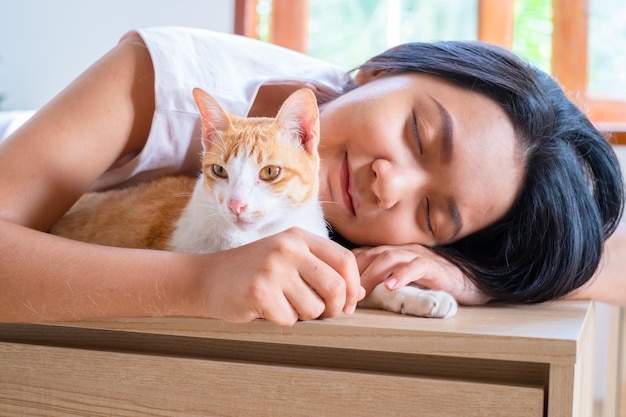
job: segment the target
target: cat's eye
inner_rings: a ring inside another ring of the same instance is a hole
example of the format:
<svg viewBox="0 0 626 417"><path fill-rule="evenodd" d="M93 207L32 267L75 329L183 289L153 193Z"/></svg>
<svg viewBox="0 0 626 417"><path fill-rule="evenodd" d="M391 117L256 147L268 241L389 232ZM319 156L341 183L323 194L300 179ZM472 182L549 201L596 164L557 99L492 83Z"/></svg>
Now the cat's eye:
<svg viewBox="0 0 626 417"><path fill-rule="evenodd" d="M214 163L211 167L212 172L218 177L221 178L228 178L228 174L225 168L219 165L215 164Z"/></svg>
<svg viewBox="0 0 626 417"><path fill-rule="evenodd" d="M268 181L276 179L279 175L281 171L281 167L274 165L269 165L264 167L260 170L259 175L260 179L265 180L263 181Z"/></svg>

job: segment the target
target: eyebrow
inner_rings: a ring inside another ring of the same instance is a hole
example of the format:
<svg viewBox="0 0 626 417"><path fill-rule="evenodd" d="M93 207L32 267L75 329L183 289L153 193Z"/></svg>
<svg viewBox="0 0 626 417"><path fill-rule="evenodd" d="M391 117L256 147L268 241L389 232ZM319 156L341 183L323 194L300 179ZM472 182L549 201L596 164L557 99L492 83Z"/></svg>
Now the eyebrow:
<svg viewBox="0 0 626 417"><path fill-rule="evenodd" d="M454 226L454 231L451 237L450 236L450 240L454 239L461 231L463 224L458 207L456 203L452 197L448 201L448 210L453 222Z"/></svg>
<svg viewBox="0 0 626 417"><path fill-rule="evenodd" d="M452 157L453 143L453 124L451 116L447 110L439 101L432 97L430 97L436 105L441 118L442 133L441 144L441 154L442 162L449 163ZM463 226L463 222L457 205L454 199L450 198L448 201L448 210L454 225L454 231L449 240L453 240L461 231Z"/></svg>
<svg viewBox="0 0 626 417"><path fill-rule="evenodd" d="M445 163L449 163L452 157L453 143L453 124L452 119L449 113L445 107L438 101L434 98L430 97L436 105L438 109L441 118L442 132L441 145L441 149L442 161Z"/></svg>

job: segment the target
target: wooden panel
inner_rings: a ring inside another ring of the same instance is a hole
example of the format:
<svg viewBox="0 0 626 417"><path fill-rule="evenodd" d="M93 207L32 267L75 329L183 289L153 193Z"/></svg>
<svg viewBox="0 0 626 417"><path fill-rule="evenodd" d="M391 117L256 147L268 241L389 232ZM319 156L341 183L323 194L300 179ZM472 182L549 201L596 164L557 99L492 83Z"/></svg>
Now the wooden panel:
<svg viewBox="0 0 626 417"><path fill-rule="evenodd" d="M608 336L606 340L607 351L605 364L608 364L605 373L605 382L606 386L604 399L600 414L595 414L598 416L607 417L626 416L626 413L619 414L619 404L625 405L620 398L620 387L626 388L621 381L623 362L622 356L626 354L623 350L623 343L622 341L624 333L623 312L624 308L617 306L609 306L608 329Z"/></svg>
<svg viewBox="0 0 626 417"><path fill-rule="evenodd" d="M553 25L552 48L552 73L564 88L571 93L586 91L588 80L588 46L587 42L588 30L588 0L553 0Z"/></svg>
<svg viewBox="0 0 626 417"><path fill-rule="evenodd" d="M107 320L58 324L62 326L109 329L127 331L273 343L405 353L424 354L547 363L553 362L574 363L576 359L576 345L582 328L590 311L590 301L560 301L538 305L494 305L487 307L462 307L456 316L445 320L422 319L375 310L360 309L353 315L331 319L300 322L294 327L279 327L265 321L259 321L243 324L226 323L218 320L185 318L162 318Z"/></svg>
<svg viewBox="0 0 626 417"><path fill-rule="evenodd" d="M626 101L604 100L587 98L584 102L583 106L590 119L595 122L604 123L613 123L617 124L621 123L626 128Z"/></svg>
<svg viewBox="0 0 626 417"><path fill-rule="evenodd" d="M514 14L514 0L479 0L478 5L478 39L482 41L488 42L511 49L513 42Z"/></svg>
<svg viewBox="0 0 626 417"><path fill-rule="evenodd" d="M594 324L592 315L588 322L581 330L581 338L577 350L577 361L573 364L566 364L554 363L550 365L550 374L548 392L548 417L587 417L593 414L593 348Z"/></svg>
<svg viewBox="0 0 626 417"><path fill-rule="evenodd" d="M543 412L543 389L539 387L522 387L413 377L402 375L345 372L330 370L169 357L163 357L0 343L0 356L4 362L0 379L0 415L30 415L39 414L48 416L99 415L211 416L216 415L277 416L359 416L368 415L421 416L426 417L458 415L460 409L464 415L501 416L504 409L508 416L541 416Z"/></svg>
<svg viewBox="0 0 626 417"><path fill-rule="evenodd" d="M574 382L575 370L574 365L566 364L552 364L550 367L550 381L548 391L549 400L548 403L548 417L572 417L574 410L573 406L574 402ZM558 398L558 401L552 401L553 398Z"/></svg>
<svg viewBox="0 0 626 417"><path fill-rule="evenodd" d="M589 317L588 324L581 329L581 336L578 345L578 352L574 370L573 412L572 417L587 417L593 415L594 398L593 394L594 382L594 351L595 323L594 317ZM596 308L593 304L591 308Z"/></svg>
<svg viewBox="0 0 626 417"><path fill-rule="evenodd" d="M49 326L33 324L0 324L0 341L7 342L61 347L88 350L118 351L143 355L205 358L215 360L287 365L292 366L342 369L348 371L363 371L418 375L431 378L468 380L507 385L547 386L549 379L549 364L470 358L458 358L433 354L412 354L339 348L328 348L303 345L280 344L274 337L267 343L188 336L179 336L108 330Z"/></svg>
<svg viewBox="0 0 626 417"><path fill-rule="evenodd" d="M611 144L626 145L626 102L610 100L590 99L584 94L576 94L572 99L601 132L605 133Z"/></svg>
<svg viewBox="0 0 626 417"><path fill-rule="evenodd" d="M82 323L34 324L0 323L0 415L117 415L262 415L395 415L445 416L456 415L514 415L583 416L591 399L588 348L592 336L593 302L562 301L533 306L498 306L462 308L456 317L444 320L421 319L372 310L360 310L352 316L305 322L284 329L262 320L240 325L207 319L167 318L102 320Z"/></svg>
<svg viewBox="0 0 626 417"><path fill-rule="evenodd" d="M304 53L308 52L308 34L309 4L309 0L273 0L272 5L272 22L270 32L270 38L273 43Z"/></svg>
<svg viewBox="0 0 626 417"><path fill-rule="evenodd" d="M234 22L235 33L241 35L258 39L259 36L258 31L258 24L259 20L257 11L256 9L258 0L235 0L235 24Z"/></svg>
<svg viewBox="0 0 626 417"><path fill-rule="evenodd" d="M610 143L614 145L626 145L626 122L621 124L598 124L598 128L606 135Z"/></svg>

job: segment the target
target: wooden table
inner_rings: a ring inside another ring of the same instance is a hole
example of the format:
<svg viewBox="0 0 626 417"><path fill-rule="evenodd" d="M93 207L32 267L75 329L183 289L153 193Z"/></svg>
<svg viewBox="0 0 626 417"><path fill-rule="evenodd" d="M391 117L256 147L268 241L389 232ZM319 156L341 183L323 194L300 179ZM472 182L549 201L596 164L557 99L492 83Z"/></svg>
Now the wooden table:
<svg viewBox="0 0 626 417"><path fill-rule="evenodd" d="M426 319L402 316L375 310L360 309L352 316L298 323L292 328L281 328L263 320L241 325L208 319L178 318L132 319L46 324L0 324L0 416L44 415L49 416L291 416L447 416L590 416L592 412L592 363L594 304L569 301L533 306L462 307L456 317L449 319Z"/></svg>

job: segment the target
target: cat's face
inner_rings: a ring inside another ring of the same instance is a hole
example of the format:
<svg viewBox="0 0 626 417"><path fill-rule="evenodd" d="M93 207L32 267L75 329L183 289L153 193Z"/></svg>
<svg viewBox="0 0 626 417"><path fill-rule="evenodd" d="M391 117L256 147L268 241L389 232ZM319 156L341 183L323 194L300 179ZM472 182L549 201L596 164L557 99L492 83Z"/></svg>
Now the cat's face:
<svg viewBox="0 0 626 417"><path fill-rule="evenodd" d="M243 230L260 228L280 220L305 203L317 198L319 161L317 146L319 138L319 127L317 106L312 92L306 90L293 94L285 103L276 118L241 118L225 112L211 97L201 92L194 93L203 118L203 140L204 152L202 164L205 190L210 197L215 199L220 216Z"/></svg>

